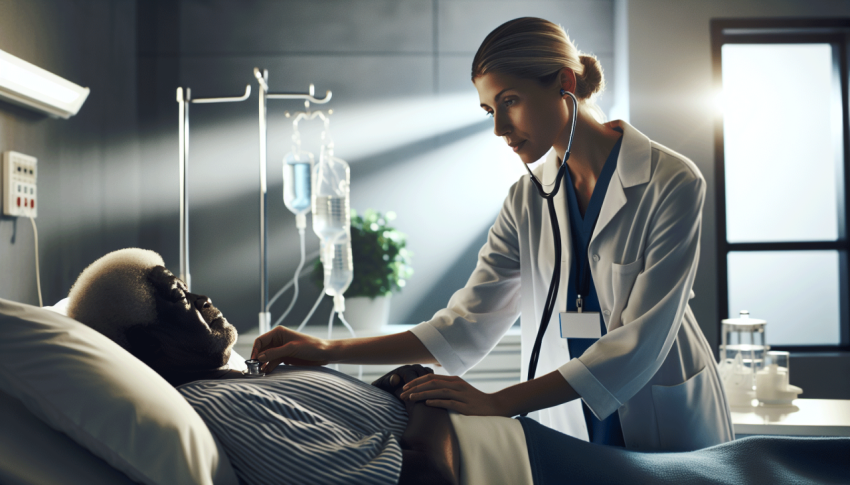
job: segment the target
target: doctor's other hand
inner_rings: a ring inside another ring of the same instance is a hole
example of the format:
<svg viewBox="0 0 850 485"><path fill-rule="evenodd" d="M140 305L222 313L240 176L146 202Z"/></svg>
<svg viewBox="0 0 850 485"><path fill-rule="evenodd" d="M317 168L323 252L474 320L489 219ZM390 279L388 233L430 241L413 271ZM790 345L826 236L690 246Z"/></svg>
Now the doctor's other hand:
<svg viewBox="0 0 850 485"><path fill-rule="evenodd" d="M413 365L407 365L399 367L391 371L374 381L372 385L392 394L398 397L401 393L403 385L416 379L424 375L433 374L433 369L417 364Z"/></svg>
<svg viewBox="0 0 850 485"><path fill-rule="evenodd" d="M418 378L404 385L400 398L405 401L424 401L426 405L455 411L464 415L487 416L507 416L495 394L484 393L471 385L460 377L429 374Z"/></svg>
<svg viewBox="0 0 850 485"><path fill-rule="evenodd" d="M252 351L251 358L261 362L263 372L270 373L280 364L319 366L329 364L328 341L297 332L287 328L278 326L255 339Z"/></svg>

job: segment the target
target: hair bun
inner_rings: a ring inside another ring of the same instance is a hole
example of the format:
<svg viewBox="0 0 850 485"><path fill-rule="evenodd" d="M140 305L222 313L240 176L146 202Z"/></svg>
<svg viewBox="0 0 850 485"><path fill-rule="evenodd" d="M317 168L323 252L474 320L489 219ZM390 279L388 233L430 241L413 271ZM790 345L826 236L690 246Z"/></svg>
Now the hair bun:
<svg viewBox="0 0 850 485"><path fill-rule="evenodd" d="M584 71L578 83L576 95L578 99L586 99L599 92L604 89L605 83L601 64L595 56L583 54L579 56L580 63L584 66Z"/></svg>

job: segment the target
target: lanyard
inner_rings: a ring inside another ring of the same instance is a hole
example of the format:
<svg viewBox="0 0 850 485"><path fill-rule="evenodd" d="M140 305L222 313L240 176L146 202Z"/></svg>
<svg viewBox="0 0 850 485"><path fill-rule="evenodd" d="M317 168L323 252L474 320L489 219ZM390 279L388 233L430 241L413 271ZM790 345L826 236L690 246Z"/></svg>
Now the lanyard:
<svg viewBox="0 0 850 485"><path fill-rule="evenodd" d="M583 312L584 304L584 300L589 296L590 292L589 262L587 255L588 244L583 247L585 248L577 248L583 251L579 260L577 288L576 307L579 313Z"/></svg>
<svg viewBox="0 0 850 485"><path fill-rule="evenodd" d="M583 219L576 220L571 216L570 226L575 258L575 263L577 267L576 289L576 310L582 313L585 301L590 295L590 274L588 252L590 240L598 218L599 212L595 210L592 196ZM574 211L570 211L572 215L580 215L577 203L577 196L569 171L566 175L566 183L570 184L568 188L568 202L572 207L575 203ZM593 218L586 243L582 244L581 234L589 218Z"/></svg>
<svg viewBox="0 0 850 485"><path fill-rule="evenodd" d="M570 209L570 222L571 234L578 268L576 284L576 292L577 298L576 303L577 311L582 313L586 300L590 294L592 277L589 266L588 248L601 211L602 201L614 171L621 144L622 138L615 143L615 144L597 180L596 185L589 201L583 218L579 219L573 215L580 217L576 191L568 169L565 175L565 184L569 184L567 190L568 194L567 198ZM580 244L582 232L587 236L586 244ZM585 229L589 222L590 226L586 231Z"/></svg>

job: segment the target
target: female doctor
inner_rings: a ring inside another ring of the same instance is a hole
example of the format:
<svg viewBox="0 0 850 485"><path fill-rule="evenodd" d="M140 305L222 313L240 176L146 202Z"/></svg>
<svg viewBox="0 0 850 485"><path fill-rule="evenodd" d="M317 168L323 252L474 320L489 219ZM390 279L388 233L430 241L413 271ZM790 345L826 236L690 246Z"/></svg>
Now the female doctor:
<svg viewBox="0 0 850 485"><path fill-rule="evenodd" d="M252 353L270 371L280 364L321 365L332 363L388 364L439 363L452 376L426 375L407 384L401 397L469 415L513 416L539 410L539 422L562 432L597 443L649 451L690 451L733 439L730 413L711 351L689 307L698 260L705 181L695 165L685 157L653 141L622 120L601 124L592 96L603 89L602 69L594 56L580 55L562 28L539 18L519 18L501 25L487 36L473 59L472 76L483 109L494 119L494 129L527 166L549 153L545 162L513 185L466 285L452 296L447 307L406 333L372 338L323 340L278 327L256 339ZM520 314L522 327L522 374L525 381L492 394L482 393L458 377L476 364L496 345Z"/></svg>

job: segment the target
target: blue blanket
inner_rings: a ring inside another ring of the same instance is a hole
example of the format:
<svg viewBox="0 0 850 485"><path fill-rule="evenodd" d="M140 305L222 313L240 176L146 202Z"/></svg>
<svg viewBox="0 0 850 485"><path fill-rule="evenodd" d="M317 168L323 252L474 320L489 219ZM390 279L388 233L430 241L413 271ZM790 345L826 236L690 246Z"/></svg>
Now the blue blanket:
<svg viewBox="0 0 850 485"><path fill-rule="evenodd" d="M682 484L850 484L850 438L812 438L753 436L692 452L665 453L646 453L588 443L553 430L527 418L520 418L525 433L533 477L535 485L564 484Z"/></svg>

